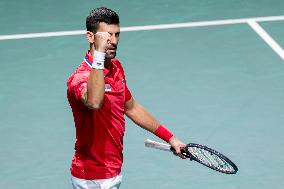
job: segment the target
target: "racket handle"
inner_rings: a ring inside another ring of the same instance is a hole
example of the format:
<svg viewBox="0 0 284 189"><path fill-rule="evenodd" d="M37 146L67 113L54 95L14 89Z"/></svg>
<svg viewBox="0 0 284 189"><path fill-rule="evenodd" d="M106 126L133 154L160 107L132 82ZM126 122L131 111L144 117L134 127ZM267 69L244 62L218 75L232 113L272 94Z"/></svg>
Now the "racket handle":
<svg viewBox="0 0 284 189"><path fill-rule="evenodd" d="M150 140L151 139L146 139L145 142L145 146L151 148L153 148L165 151L169 151L175 153L176 151L175 149L168 144L158 142ZM192 157L188 154L186 153L184 149L181 149L181 153L186 157L191 159L189 160L192 160Z"/></svg>
<svg viewBox="0 0 284 189"><path fill-rule="evenodd" d="M171 148L170 150L171 146L168 144L162 143L150 140L151 139L146 139L145 142L145 146L148 147L157 149L165 151L171 151Z"/></svg>

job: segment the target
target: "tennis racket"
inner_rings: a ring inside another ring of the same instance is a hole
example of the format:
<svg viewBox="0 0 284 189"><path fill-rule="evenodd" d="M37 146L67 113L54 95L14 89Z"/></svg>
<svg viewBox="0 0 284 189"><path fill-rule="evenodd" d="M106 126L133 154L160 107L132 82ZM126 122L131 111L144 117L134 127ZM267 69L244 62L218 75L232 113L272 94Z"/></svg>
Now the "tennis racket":
<svg viewBox="0 0 284 189"><path fill-rule="evenodd" d="M190 143L186 145L186 147L181 150L182 154L186 157L212 169L219 172L227 174L236 174L238 170L237 166L228 158L219 152L208 147L198 144ZM148 139L146 140L145 141L145 146L147 147L159 149L161 150L175 152L175 150L168 144L166 144L154 141Z"/></svg>

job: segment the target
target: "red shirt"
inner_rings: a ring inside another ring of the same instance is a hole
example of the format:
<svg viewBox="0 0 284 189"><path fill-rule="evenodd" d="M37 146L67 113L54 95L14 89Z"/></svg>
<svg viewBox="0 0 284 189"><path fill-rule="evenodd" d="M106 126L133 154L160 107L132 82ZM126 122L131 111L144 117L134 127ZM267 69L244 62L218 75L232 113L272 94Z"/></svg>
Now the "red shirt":
<svg viewBox="0 0 284 189"><path fill-rule="evenodd" d="M75 154L72 161L71 168L71 174L76 177L83 179L104 179L113 177L117 175L121 172L123 157L123 139L125 128L124 110L125 102L131 99L131 94L127 87L123 68L120 62L116 59L111 60L112 63L109 70L105 68L104 70L105 76L105 92L104 101L101 108L98 110L92 110L86 107L81 100L81 96L85 88L86 90L88 77L91 70L92 57L87 53L83 62L71 76L67 82L68 89L67 92L68 101L72 109L76 130Z"/></svg>

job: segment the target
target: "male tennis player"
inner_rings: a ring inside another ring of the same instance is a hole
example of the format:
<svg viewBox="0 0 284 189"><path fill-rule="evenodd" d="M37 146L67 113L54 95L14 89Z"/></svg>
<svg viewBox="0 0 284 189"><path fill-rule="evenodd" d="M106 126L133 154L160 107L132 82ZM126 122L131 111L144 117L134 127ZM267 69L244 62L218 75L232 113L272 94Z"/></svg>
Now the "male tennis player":
<svg viewBox="0 0 284 189"><path fill-rule="evenodd" d="M105 7L101 7L91 11L90 15L86 19L86 25L87 29L86 36L90 46L83 61L67 81L68 88L67 93L68 100L72 109L76 130L75 154L71 165L72 183L74 189L118 189L121 182L121 170L123 158L123 137L125 129L125 124L124 113L138 125L159 137L170 144L176 151L177 155L183 158L179 150L186 145L179 140L167 129L163 126L149 113L138 103L134 99L126 84L126 80L122 66L118 59L115 59L120 34L119 17L115 12Z"/></svg>

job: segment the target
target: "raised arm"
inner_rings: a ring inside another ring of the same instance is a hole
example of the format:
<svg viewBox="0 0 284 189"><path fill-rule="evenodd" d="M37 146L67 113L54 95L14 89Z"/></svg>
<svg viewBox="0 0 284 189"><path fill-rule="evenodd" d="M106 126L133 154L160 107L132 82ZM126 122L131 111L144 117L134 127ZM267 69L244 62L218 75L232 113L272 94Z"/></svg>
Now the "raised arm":
<svg viewBox="0 0 284 189"><path fill-rule="evenodd" d="M91 51L91 55L93 58L92 70L91 71L88 79L87 86L81 97L81 99L85 105L91 109L98 109L101 107L104 97L104 88L105 84L104 79L104 65L106 60L105 59L105 53L108 41L109 41L110 37L109 33L105 32L96 32L98 33L94 34L91 32L87 32L87 38L89 41L91 46L90 51Z"/></svg>

